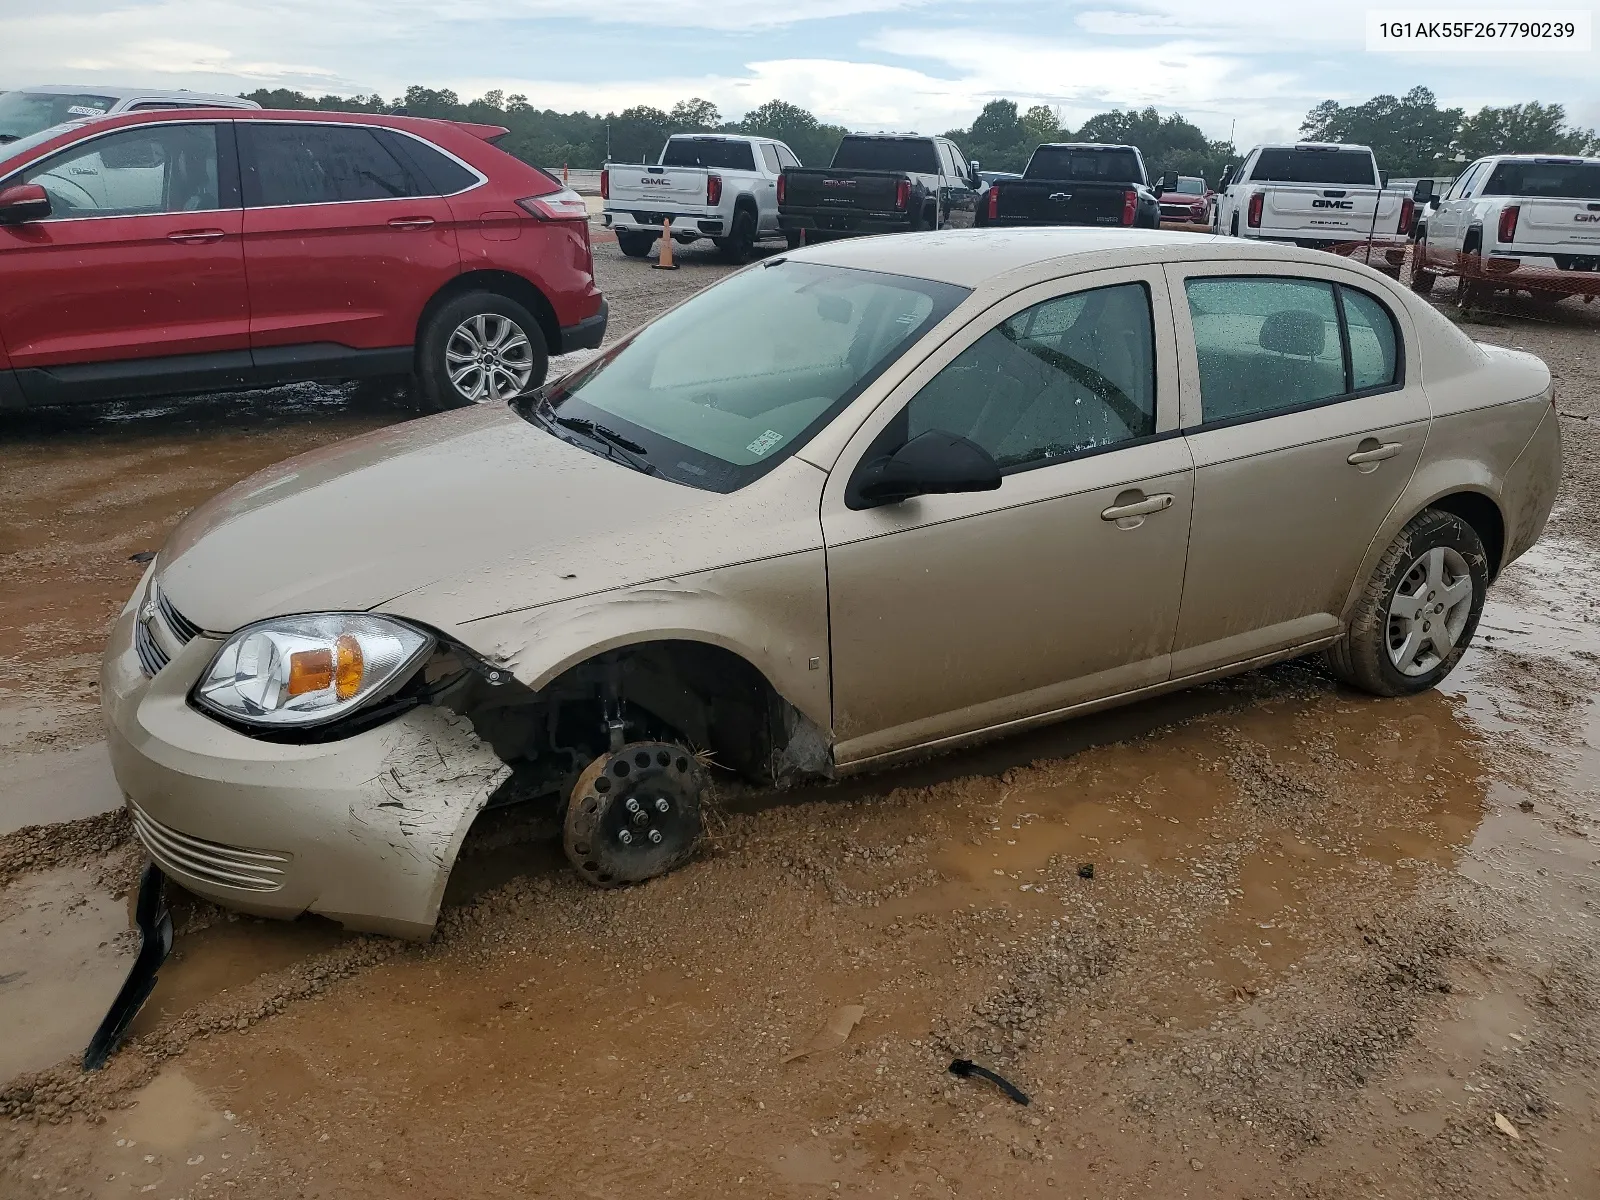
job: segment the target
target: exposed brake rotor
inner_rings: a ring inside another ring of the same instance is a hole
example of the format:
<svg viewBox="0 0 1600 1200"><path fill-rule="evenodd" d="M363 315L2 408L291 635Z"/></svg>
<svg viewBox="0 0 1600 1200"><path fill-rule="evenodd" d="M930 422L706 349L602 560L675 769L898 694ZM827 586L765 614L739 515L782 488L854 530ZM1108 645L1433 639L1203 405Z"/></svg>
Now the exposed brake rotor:
<svg viewBox="0 0 1600 1200"><path fill-rule="evenodd" d="M692 853L702 833L700 797L704 782L703 770L691 751L679 745L652 741L630 743L593 761L580 776L571 793L564 824L564 848L571 863L589 883L602 887L616 887L661 875L682 864Z"/></svg>

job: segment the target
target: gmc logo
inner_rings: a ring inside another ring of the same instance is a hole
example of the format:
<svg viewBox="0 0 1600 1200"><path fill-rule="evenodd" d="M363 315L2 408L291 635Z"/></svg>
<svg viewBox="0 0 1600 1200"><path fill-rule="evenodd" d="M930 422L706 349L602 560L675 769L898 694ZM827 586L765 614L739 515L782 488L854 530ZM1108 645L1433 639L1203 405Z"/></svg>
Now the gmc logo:
<svg viewBox="0 0 1600 1200"><path fill-rule="evenodd" d="M1578 222L1600 222L1600 213L1579 213L1574 215L1574 220Z"/></svg>
<svg viewBox="0 0 1600 1200"><path fill-rule="evenodd" d="M824 188L853 188L857 186L857 181L850 179L826 179L822 181Z"/></svg>
<svg viewBox="0 0 1600 1200"><path fill-rule="evenodd" d="M670 181L663 177L651 177L647 176L640 179L641 184L652 186L670 186Z"/></svg>
<svg viewBox="0 0 1600 1200"><path fill-rule="evenodd" d="M1313 199L1312 208L1353 210L1353 201L1345 200Z"/></svg>

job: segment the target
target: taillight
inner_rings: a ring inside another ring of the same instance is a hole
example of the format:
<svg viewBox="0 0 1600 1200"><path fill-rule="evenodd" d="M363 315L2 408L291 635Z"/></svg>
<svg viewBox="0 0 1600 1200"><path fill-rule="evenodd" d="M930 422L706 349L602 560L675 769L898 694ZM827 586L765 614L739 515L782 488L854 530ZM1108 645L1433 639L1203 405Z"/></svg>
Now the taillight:
<svg viewBox="0 0 1600 1200"><path fill-rule="evenodd" d="M1498 229L1498 241L1503 244L1509 244L1514 241L1521 207L1517 205L1509 205L1503 209L1500 215Z"/></svg>
<svg viewBox="0 0 1600 1200"><path fill-rule="evenodd" d="M777 203L784 204L786 197L786 174L780 174L777 183Z"/></svg>
<svg viewBox="0 0 1600 1200"><path fill-rule="evenodd" d="M722 176L715 174L708 174L706 180L706 206L715 206L719 204L722 196L723 184Z"/></svg>
<svg viewBox="0 0 1600 1200"><path fill-rule="evenodd" d="M1126 226L1133 226L1137 209L1137 193L1132 190L1126 190L1123 196L1123 206L1121 216L1121 225Z"/></svg>
<svg viewBox="0 0 1600 1200"><path fill-rule="evenodd" d="M987 209L987 214L990 219L997 219L999 214L999 193L997 184L991 184L988 192Z"/></svg>
<svg viewBox="0 0 1600 1200"><path fill-rule="evenodd" d="M1398 234L1404 236L1410 234L1415 216L1415 201L1410 197L1405 197L1402 202Z"/></svg>
<svg viewBox="0 0 1600 1200"><path fill-rule="evenodd" d="M600 178L600 194L602 199L609 199L609 170L603 168Z"/></svg>
<svg viewBox="0 0 1600 1200"><path fill-rule="evenodd" d="M909 207L911 192L911 182L906 179L902 179L897 182L895 201L895 209L904 210Z"/></svg>
<svg viewBox="0 0 1600 1200"><path fill-rule="evenodd" d="M519 199L516 203L533 217L543 220L588 220L587 204L582 197L567 187L555 192L543 195Z"/></svg>
<svg viewBox="0 0 1600 1200"><path fill-rule="evenodd" d="M1253 228L1259 228L1261 224L1264 197L1263 193L1256 193L1249 198L1247 213L1247 224Z"/></svg>

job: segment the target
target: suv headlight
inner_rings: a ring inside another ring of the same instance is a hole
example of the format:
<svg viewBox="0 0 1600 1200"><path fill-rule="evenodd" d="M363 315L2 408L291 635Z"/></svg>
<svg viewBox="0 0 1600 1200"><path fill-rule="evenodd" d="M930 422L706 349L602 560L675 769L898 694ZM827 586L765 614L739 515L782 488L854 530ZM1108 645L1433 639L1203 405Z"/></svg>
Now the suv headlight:
<svg viewBox="0 0 1600 1200"><path fill-rule="evenodd" d="M295 727L326 723L402 688L435 645L432 636L399 621L374 615L332 613L275 618L249 626L233 634L218 652L193 694L196 704L226 718L262 727Z"/></svg>

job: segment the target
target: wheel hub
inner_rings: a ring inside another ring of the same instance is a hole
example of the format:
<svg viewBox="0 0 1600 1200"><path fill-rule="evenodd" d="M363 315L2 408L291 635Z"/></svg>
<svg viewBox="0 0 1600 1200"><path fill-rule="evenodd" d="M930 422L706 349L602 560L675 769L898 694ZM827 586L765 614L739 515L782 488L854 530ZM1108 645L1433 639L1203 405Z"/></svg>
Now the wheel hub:
<svg viewBox="0 0 1600 1200"><path fill-rule="evenodd" d="M685 748L664 742L637 742L598 758L586 769L573 789L565 825L565 848L576 869L594 885L612 887L647 879L671 870L690 855L701 831L700 794L704 779L696 758Z"/></svg>
<svg viewBox="0 0 1600 1200"><path fill-rule="evenodd" d="M497 313L480 313L465 320L450 334L445 347L446 367L452 386L467 401L477 403L505 400L521 394L532 381L534 352L526 332L508 317Z"/></svg>
<svg viewBox="0 0 1600 1200"><path fill-rule="evenodd" d="M1464 557L1452 547L1434 547L1415 560L1404 574L1391 601L1388 614L1387 645L1391 661L1402 674L1413 677L1428 674L1451 656L1463 633L1473 607L1474 587L1470 571Z"/></svg>

